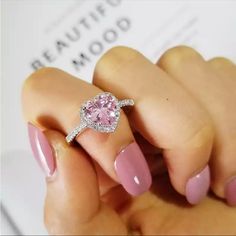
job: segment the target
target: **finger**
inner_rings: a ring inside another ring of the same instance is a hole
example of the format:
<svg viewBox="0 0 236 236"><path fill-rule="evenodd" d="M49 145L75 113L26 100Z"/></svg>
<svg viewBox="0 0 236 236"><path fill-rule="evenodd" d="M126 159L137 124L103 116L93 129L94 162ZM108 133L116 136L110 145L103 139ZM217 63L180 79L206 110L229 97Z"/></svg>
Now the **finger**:
<svg viewBox="0 0 236 236"><path fill-rule="evenodd" d="M45 222L48 232L52 235L82 235L93 234L99 232L103 234L114 232L118 234L125 233L126 230L118 215L111 209L101 203L99 197L98 184L95 171L88 155L84 152L82 148L69 146L66 143L63 135L58 132L50 130L45 131L44 133L34 126L29 123L29 135L31 144L35 157L47 175L47 192L45 204ZM101 223L106 219L106 225Z"/></svg>
<svg viewBox="0 0 236 236"><path fill-rule="evenodd" d="M235 157L236 149L236 131L235 92L236 85L232 75L225 74L223 77L216 73L212 68L197 52L190 48L186 47L177 47L166 52L161 58L157 64L178 81L195 96L208 111L212 118L214 124L214 128L216 132L215 141L212 160L211 159L212 188L217 195L221 197L225 196L224 189L228 182L236 173L236 161ZM228 67L232 67L232 64L224 63L228 65ZM210 63L216 65L215 61Z"/></svg>
<svg viewBox="0 0 236 236"><path fill-rule="evenodd" d="M96 67L93 81L95 85L105 90L109 89L120 98L129 97L134 99L135 103L135 107L131 111L129 115L130 121L135 127L149 142L158 147L163 149L164 154L172 184L179 193L185 194L190 203L194 204L199 202L206 194L209 184L209 171L207 165L212 144L212 138L213 136L211 124L208 117L195 100L180 86L165 73L137 52L129 48L121 47L116 47L107 52L98 63Z"/></svg>
<svg viewBox="0 0 236 236"><path fill-rule="evenodd" d="M208 66L209 64L210 66L219 77L219 78L224 80L224 83L228 84L231 87L235 88L236 84L236 66L233 62L226 58L220 57L216 58L213 58L207 62ZM234 89L234 95L236 93Z"/></svg>
<svg viewBox="0 0 236 236"><path fill-rule="evenodd" d="M158 175L162 175L163 173L167 172L167 169L163 159L162 153L161 149L159 149L151 144L142 136L139 133L135 132L134 134L136 142L137 142L143 152L145 156L150 170L152 175L152 177L154 177Z"/></svg>
<svg viewBox="0 0 236 236"><path fill-rule="evenodd" d="M225 168L226 174L228 178L225 183L224 191L224 195L229 205L236 205L236 164L235 151L235 147L232 151L231 158L230 162L226 160L219 160L219 161L215 163L215 168L217 172L219 172L221 168ZM236 100L236 68L235 64L231 61L225 58L214 58L210 60L209 59L208 63L213 69L215 73L219 76L220 79L229 85L229 89L234 87L234 95L232 92L232 97L235 104ZM233 132L235 133L234 137L230 140L232 141L232 145L236 145L236 125ZM234 123L236 123L236 119L235 118ZM232 111L235 112L235 109ZM231 112L229 115L231 116Z"/></svg>
<svg viewBox="0 0 236 236"><path fill-rule="evenodd" d="M230 60L226 58L222 57L216 57L214 58L213 58L207 61L207 63L215 69L218 69L219 73L221 73L223 68L223 71L226 73L228 73L228 70L225 69L229 68L231 69L235 68L236 65ZM235 71L230 70L230 73L233 73L235 76ZM231 75L228 79L232 79Z"/></svg>
<svg viewBox="0 0 236 236"><path fill-rule="evenodd" d="M49 68L45 68L36 72L29 77L24 84L22 95L23 99L23 110L27 121L37 124L41 127L53 128L61 131L67 134L80 123L79 108L82 103L98 94L102 91L94 86L72 76L60 70ZM124 113L121 111L120 121L115 132L109 134L97 132L91 129L87 129L81 134L77 136L77 140L90 156L97 161L104 171L113 179L121 182L125 189L132 195L138 195L148 190L151 183L151 176L145 159L140 149L135 141L127 119ZM134 179L135 175L140 180L138 185ZM116 169L113 167L116 162Z"/></svg>

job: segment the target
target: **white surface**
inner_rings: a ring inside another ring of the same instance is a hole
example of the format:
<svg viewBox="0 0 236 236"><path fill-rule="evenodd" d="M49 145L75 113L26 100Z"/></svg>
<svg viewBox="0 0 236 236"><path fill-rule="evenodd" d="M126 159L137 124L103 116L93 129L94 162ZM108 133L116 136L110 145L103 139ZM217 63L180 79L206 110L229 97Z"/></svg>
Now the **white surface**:
<svg viewBox="0 0 236 236"><path fill-rule="evenodd" d="M11 224L8 221L5 216L2 212L1 210L1 235L15 235L16 233L13 229Z"/></svg>
<svg viewBox="0 0 236 236"><path fill-rule="evenodd" d="M2 74L2 133L3 137L1 154L3 175L1 199L9 214L16 223L22 233L26 235L45 234L45 230L43 226L43 216L44 180L32 157L28 142L26 131L21 112L20 97L21 86L23 81L32 71L29 63L36 58L42 59L41 53L46 49L57 58L53 63L47 63L48 66L56 66L90 82L92 73L96 60L102 55L94 56L88 54L91 58L91 62L87 64L78 73L71 64L71 59L76 57L80 51L87 53L93 41L99 41L105 46L103 51L115 45L126 45L138 49L153 61L157 60L161 53L169 47L179 44L185 44L195 47L207 58L220 55L228 57L236 61L236 17L235 13L236 5L235 1L126 1L122 1L118 7L112 7L105 1L74 1L70 0L64 1L53 0L43 1L12 0L10 1L2 1ZM55 48L55 40L65 40L65 33L71 30L78 20L85 16L91 22L88 16L91 12L96 13L96 6L102 4L106 12L104 17L99 17L99 23L91 23L91 30L87 30L80 25L81 37L77 42L69 43L67 48L63 52L61 56L57 54ZM105 43L101 36L109 28L115 29L119 37L113 44ZM120 16L131 20L131 26L125 33L115 25Z"/></svg>
<svg viewBox="0 0 236 236"><path fill-rule="evenodd" d="M0 215L1 213L1 225L0 227L1 231L1 235L17 235L21 234L17 228L16 228L14 224L11 220L11 218L10 220L7 214L6 216L7 212L3 211L1 207Z"/></svg>
<svg viewBox="0 0 236 236"><path fill-rule="evenodd" d="M2 203L9 216L14 223L18 228L21 233L25 235L45 235L46 233L43 224L43 201L45 193L45 180L37 165L32 157L30 152L22 151L19 150L8 153L7 152L7 156L2 155L2 189L1 193Z"/></svg>

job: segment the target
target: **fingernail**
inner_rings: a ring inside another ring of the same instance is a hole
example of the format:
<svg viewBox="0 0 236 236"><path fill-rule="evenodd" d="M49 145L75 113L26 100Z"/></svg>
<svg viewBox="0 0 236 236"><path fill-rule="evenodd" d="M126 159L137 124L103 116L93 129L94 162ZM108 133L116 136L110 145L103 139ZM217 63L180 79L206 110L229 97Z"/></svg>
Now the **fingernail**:
<svg viewBox="0 0 236 236"><path fill-rule="evenodd" d="M51 147L46 137L43 132L33 125L29 123L28 124L28 133L31 146L34 156L37 162L47 177L48 177L52 176L55 170L55 162L53 152Z"/></svg>
<svg viewBox="0 0 236 236"><path fill-rule="evenodd" d="M236 177L232 178L226 185L225 190L225 196L227 201L229 205L234 206L236 206Z"/></svg>
<svg viewBox="0 0 236 236"><path fill-rule="evenodd" d="M130 144L120 152L116 158L115 163L114 162L116 172L119 179L126 191L132 195L136 196L141 194L146 191L150 188L152 182L152 178L145 158L141 150L136 142L133 142Z"/></svg>
<svg viewBox="0 0 236 236"><path fill-rule="evenodd" d="M186 197L189 203L192 204L197 204L207 195L210 185L210 172L208 164L202 171L193 177L189 179L186 185Z"/></svg>

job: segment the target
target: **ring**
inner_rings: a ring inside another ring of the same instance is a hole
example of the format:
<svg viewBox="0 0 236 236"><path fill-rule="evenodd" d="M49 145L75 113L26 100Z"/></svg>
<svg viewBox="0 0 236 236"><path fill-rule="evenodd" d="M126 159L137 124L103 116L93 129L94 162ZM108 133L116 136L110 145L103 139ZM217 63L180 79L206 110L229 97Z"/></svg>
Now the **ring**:
<svg viewBox="0 0 236 236"><path fill-rule="evenodd" d="M80 124L71 131L66 137L67 144L73 141L77 135L81 134L86 128L91 128L97 131L107 133L114 132L117 126L119 120L120 114L120 108L126 106L133 106L135 102L131 99L118 100L115 96L108 92L104 92L97 95L92 99L87 101L81 105L80 112Z"/></svg>

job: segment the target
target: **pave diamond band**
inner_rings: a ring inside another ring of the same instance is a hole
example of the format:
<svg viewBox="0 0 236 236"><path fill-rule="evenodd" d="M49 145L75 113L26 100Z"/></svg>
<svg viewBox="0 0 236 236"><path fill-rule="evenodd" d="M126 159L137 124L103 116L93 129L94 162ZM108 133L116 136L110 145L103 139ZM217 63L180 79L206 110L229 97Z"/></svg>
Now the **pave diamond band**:
<svg viewBox="0 0 236 236"><path fill-rule="evenodd" d="M80 126L75 127L75 129L70 133L66 136L66 140L68 144L69 143L72 142L77 135L83 131L86 127L86 123L84 122L79 125Z"/></svg>
<svg viewBox="0 0 236 236"><path fill-rule="evenodd" d="M126 99L118 101L118 100L115 96L108 92L104 92L99 94L90 100L83 103L80 109L80 124L73 129L66 137L66 142L70 143L82 132L87 128L91 128L97 131L109 133L110 132L114 132L117 126L119 120L120 114L120 108L127 106L133 106L135 102L131 99Z"/></svg>
<svg viewBox="0 0 236 236"><path fill-rule="evenodd" d="M126 106L133 106L134 105L134 101L131 99L126 99L118 101L118 105L120 108Z"/></svg>

